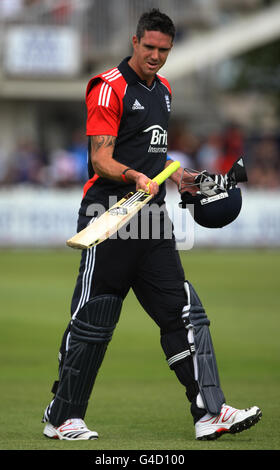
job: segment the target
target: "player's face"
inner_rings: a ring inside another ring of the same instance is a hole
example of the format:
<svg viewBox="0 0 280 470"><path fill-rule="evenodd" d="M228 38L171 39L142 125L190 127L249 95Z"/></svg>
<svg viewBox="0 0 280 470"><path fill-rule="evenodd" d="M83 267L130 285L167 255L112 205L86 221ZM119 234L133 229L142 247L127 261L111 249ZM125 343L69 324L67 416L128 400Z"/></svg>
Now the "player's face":
<svg viewBox="0 0 280 470"><path fill-rule="evenodd" d="M139 76L149 84L151 83L155 75L165 63L172 46L172 37L166 34L164 34L158 31L145 31L144 35L139 41L135 35L132 40L134 51L133 55L129 63Z"/></svg>

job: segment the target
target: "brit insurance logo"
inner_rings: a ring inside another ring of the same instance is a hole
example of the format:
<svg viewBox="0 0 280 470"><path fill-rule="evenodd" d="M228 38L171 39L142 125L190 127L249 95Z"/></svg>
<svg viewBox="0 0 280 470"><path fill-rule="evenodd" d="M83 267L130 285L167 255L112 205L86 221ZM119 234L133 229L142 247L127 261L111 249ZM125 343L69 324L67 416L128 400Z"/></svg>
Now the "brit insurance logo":
<svg viewBox="0 0 280 470"><path fill-rule="evenodd" d="M161 126L157 125L153 125L144 130L143 133L146 133L151 132L151 137L148 152L153 153L166 153L167 151L167 131L162 128Z"/></svg>

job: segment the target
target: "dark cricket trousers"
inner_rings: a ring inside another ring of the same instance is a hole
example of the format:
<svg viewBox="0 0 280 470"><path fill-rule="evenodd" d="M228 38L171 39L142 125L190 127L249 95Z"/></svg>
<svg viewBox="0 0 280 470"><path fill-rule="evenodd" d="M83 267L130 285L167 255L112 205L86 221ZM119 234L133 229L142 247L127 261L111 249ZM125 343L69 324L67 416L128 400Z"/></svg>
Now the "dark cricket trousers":
<svg viewBox="0 0 280 470"><path fill-rule="evenodd" d="M184 272L176 246L171 223L168 217L171 228L167 230L168 236L166 238L166 218L164 224L162 219L167 216L166 212L160 219L160 230L155 238L135 239L123 239L119 236L114 239L109 239L92 248L82 252L79 272L73 295L71 307L72 318L76 316L77 312L88 302L90 298L104 294L118 295L124 299L131 287L143 308L156 323L159 327L161 336L185 329L181 316L183 308L187 303L187 299L184 287L185 277ZM179 379L184 385L188 384L190 388L198 393L197 384L194 379L194 375L192 361L189 361L188 370L183 372L184 377L189 376L183 382ZM71 329L71 321L63 339L60 351L63 359L67 345L67 338ZM78 230L82 229L85 225L86 218L80 216ZM195 411L192 403L192 412L195 419ZM139 234L141 232L139 223Z"/></svg>
<svg viewBox="0 0 280 470"><path fill-rule="evenodd" d="M103 294L113 294L125 298L130 288L132 288L138 300L142 306L163 331L177 328L182 326L181 314L187 300L184 288L184 274L172 231L169 231L169 238L163 238L163 226L162 231L157 233L155 239L133 239L129 238L125 240L119 237L115 239L109 239L97 246L82 252L80 268L78 277L72 300L71 311L72 316L92 297Z"/></svg>

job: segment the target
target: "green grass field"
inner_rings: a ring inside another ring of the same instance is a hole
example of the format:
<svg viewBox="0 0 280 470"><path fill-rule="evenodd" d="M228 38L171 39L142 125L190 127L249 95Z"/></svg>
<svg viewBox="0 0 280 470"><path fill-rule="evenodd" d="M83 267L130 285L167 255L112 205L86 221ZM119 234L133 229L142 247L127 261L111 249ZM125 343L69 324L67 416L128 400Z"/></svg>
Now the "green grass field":
<svg viewBox="0 0 280 470"><path fill-rule="evenodd" d="M280 251L196 250L181 253L186 275L197 289L211 322L211 329L219 367L222 386L228 403L236 407L245 407L256 404L263 409L263 417L258 425L241 434L224 436L216 442L200 442L194 440L194 430L183 388L169 369L160 346L158 329L138 304L133 294L129 294L124 304L121 317L97 380L86 417L87 425L99 432L100 440L83 442L51 441L43 437L42 412L52 397L50 390L53 380L57 378L57 354L61 336L69 319L69 307L79 262L79 252L69 250L0 251L1 279L0 285L1 301L0 359L1 363L1 421L0 450L107 450L111 449L182 450L280 450L279 420L280 416L279 392L280 388L280 340L279 290Z"/></svg>

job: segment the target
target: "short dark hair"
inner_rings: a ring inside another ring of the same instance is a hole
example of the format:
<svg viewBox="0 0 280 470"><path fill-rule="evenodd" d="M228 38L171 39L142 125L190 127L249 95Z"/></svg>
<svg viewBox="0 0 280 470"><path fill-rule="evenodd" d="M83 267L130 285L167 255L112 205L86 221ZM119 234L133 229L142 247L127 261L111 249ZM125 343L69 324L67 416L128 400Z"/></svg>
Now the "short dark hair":
<svg viewBox="0 0 280 470"><path fill-rule="evenodd" d="M138 41L143 37L146 31L159 31L164 34L171 36L173 42L175 35L175 27L172 20L165 14L154 8L151 10L142 14L139 20L137 25L136 34Z"/></svg>

